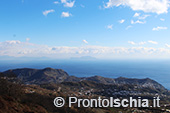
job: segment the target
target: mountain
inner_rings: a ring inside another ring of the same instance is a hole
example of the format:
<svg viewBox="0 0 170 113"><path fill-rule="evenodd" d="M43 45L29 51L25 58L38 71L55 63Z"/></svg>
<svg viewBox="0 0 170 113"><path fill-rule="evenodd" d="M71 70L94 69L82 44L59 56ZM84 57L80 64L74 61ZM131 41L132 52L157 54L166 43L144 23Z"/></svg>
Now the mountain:
<svg viewBox="0 0 170 113"><path fill-rule="evenodd" d="M66 78L70 77L69 76L64 70L60 69L47 68L43 69L35 69L25 68L21 68L23 69L18 69L10 70L3 72L3 74L8 75L12 74L11 73L16 75L18 79L19 79L26 84L36 84L51 83L56 83L63 82Z"/></svg>
<svg viewBox="0 0 170 113"><path fill-rule="evenodd" d="M92 81L99 83L106 84L115 84L115 80L111 78L107 78L99 76L93 76L91 77L80 78L83 80Z"/></svg>
<svg viewBox="0 0 170 113"><path fill-rule="evenodd" d="M118 84L123 84L121 85L126 84L136 85L142 87L148 87L156 89L161 89L165 90L165 89L162 85L155 81L149 78L142 79L130 78L118 77L120 78L115 79L115 83Z"/></svg>
<svg viewBox="0 0 170 113"><path fill-rule="evenodd" d="M0 73L0 112L5 113L31 112L42 113L102 113L109 113L113 112L117 113L121 111L126 113L129 112L141 112L141 110L146 113L148 112L153 113L162 113L169 109L170 97L170 92L166 89L160 84L153 80L148 78L143 79L129 78L120 77L115 79L111 78L107 78L99 76L85 77L81 77L81 78L73 76L69 76L68 73L61 69L46 68L44 69L37 69L24 68L20 69L13 69ZM161 107L156 108L128 108L130 107L124 108L91 108L77 107L75 103L70 109L67 99L71 96L74 96L83 99L91 99L99 97L105 98L109 99L110 97L117 98L127 98L132 97L137 99L140 97L152 101L153 97L160 96L160 101ZM57 97L63 97L66 101L65 106L58 108L54 106L53 101Z"/></svg>
<svg viewBox="0 0 170 113"><path fill-rule="evenodd" d="M115 79L111 78L107 78L99 76L86 77L78 78L80 77L70 76L69 77L68 73L61 69L46 68L44 69L37 69L24 68L20 69L14 69L8 70L2 73L7 76L12 74L16 75L17 78L26 84L40 84L53 83L70 82L75 82L88 81L92 81L98 83L105 84L122 85L136 85L136 87L149 88L160 90L166 90L162 85L155 81L148 78L144 79L126 78L120 77Z"/></svg>

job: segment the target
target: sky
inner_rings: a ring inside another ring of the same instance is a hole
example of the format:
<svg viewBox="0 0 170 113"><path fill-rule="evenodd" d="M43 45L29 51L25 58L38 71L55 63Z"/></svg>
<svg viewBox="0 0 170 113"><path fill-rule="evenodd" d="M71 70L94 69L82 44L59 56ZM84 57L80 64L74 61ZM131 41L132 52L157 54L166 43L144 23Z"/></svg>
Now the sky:
<svg viewBox="0 0 170 113"><path fill-rule="evenodd" d="M170 22L169 8L170 2L169 0L97 0L1 0L0 7L0 56L19 57L38 57L36 58L45 57L59 59L68 59L74 57L90 56L99 59L135 59L133 58L142 59L166 59L170 58L170 38L169 34Z"/></svg>

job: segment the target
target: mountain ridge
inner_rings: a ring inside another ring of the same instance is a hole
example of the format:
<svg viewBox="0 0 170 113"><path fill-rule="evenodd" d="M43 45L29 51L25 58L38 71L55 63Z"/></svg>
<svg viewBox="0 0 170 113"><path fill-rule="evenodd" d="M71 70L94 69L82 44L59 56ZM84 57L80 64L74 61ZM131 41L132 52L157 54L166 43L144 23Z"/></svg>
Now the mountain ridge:
<svg viewBox="0 0 170 113"><path fill-rule="evenodd" d="M168 90L162 86L162 85L155 81L149 78L139 79L135 78L131 78L119 77L114 79L112 78L108 78L100 76L99 76L83 77L70 76L68 73L61 69L55 69L48 67L47 68L41 69L23 68L16 69L12 69L2 72L3 74L7 76L8 75L11 73L16 75L16 77L26 84L37 84L54 83L71 82L91 81L98 83L107 84L124 85L128 84L132 85L136 85L138 87L147 87L160 90Z"/></svg>

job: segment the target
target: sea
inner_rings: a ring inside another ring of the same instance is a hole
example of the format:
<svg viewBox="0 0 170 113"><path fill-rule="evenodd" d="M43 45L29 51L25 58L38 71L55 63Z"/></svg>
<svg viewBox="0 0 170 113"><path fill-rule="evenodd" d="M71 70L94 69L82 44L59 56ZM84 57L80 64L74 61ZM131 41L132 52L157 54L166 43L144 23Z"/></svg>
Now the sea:
<svg viewBox="0 0 170 113"><path fill-rule="evenodd" d="M170 60L37 60L39 61L33 60L35 61L0 61L0 73L9 69L24 68L31 68L40 69L44 68L49 67L57 69L62 69L66 71L69 75L73 75L79 77L88 77L92 76L97 75L109 78L116 78L120 77L135 78L149 78L154 80L161 84L166 88L170 90Z"/></svg>

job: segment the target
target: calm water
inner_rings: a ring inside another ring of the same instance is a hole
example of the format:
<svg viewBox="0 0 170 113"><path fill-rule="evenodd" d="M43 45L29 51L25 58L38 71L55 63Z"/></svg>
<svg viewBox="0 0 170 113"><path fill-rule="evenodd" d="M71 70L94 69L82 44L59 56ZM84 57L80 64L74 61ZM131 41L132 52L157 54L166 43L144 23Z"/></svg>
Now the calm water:
<svg viewBox="0 0 170 113"><path fill-rule="evenodd" d="M30 68L35 68L39 69L47 67L50 67L58 69L62 69L69 73L71 75L77 76L80 77L86 77L95 75L99 75L104 77L115 78L119 77L138 78L150 78L160 83L167 88L170 89L170 60L164 60L152 61L146 60L134 61L136 60L130 61L123 60L115 61L99 61L95 60L97 61L44 61L24 62L18 62L12 61L10 62L0 61L0 71L4 71L8 69L23 68L25 67Z"/></svg>

